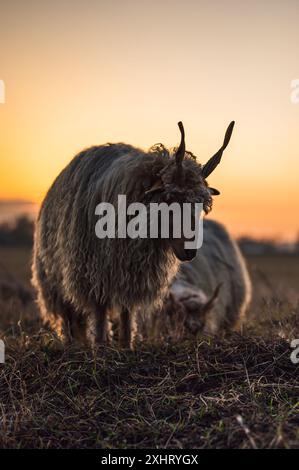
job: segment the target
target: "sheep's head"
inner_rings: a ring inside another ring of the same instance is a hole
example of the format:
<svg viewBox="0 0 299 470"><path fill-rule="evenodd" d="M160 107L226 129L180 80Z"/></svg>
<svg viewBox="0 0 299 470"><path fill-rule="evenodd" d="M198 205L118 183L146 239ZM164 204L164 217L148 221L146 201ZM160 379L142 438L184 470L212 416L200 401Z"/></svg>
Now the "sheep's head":
<svg viewBox="0 0 299 470"><path fill-rule="evenodd" d="M216 305L221 285L217 286L212 295L208 298L204 292L200 289L189 288L174 284L168 297L164 305L164 311L169 317L174 319L182 324L188 332L194 335L204 330L208 314L212 311Z"/></svg>
<svg viewBox="0 0 299 470"><path fill-rule="evenodd" d="M211 157L205 165L199 164L192 153L186 152L185 145L185 134L182 122L178 123L181 135L181 141L179 146L176 150L173 158L164 159L165 163L152 177L150 186L144 193L150 197L152 201L171 203L175 202L181 205L185 203L201 203L203 207L204 212L207 213L212 209L212 196L219 195L219 191L209 186L206 180L220 162L222 155L230 140L235 122L233 120L228 127L224 139L223 144L213 157ZM183 236L180 238L174 238L170 239L171 246L177 258L181 261L190 261L195 257L197 249L185 249L186 238ZM195 226L197 214L192 212L192 225Z"/></svg>

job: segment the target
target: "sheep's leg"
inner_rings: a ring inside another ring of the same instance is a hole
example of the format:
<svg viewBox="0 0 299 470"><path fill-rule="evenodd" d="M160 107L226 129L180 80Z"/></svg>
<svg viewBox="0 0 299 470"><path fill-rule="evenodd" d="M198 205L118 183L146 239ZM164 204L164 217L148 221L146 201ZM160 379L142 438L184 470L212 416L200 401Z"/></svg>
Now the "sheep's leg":
<svg viewBox="0 0 299 470"><path fill-rule="evenodd" d="M56 309L53 310L59 313L62 320L61 331L63 332L65 339L67 343L71 343L73 341L79 342L83 344L87 344L86 327L86 318L83 314L78 312L70 303L60 300L60 302L57 302Z"/></svg>
<svg viewBox="0 0 299 470"><path fill-rule="evenodd" d="M120 319L119 338L119 342L121 347L123 348L130 349L132 348L132 344L135 334L135 326L134 317L132 313L126 308L123 308L120 313Z"/></svg>
<svg viewBox="0 0 299 470"><path fill-rule="evenodd" d="M92 345L94 346L102 344L106 344L108 341L108 314L106 306L99 306L89 317L88 336Z"/></svg>
<svg viewBox="0 0 299 470"><path fill-rule="evenodd" d="M73 317L70 317L66 320L65 321L64 326L65 336L68 342L70 342L74 340L82 344L86 344L88 342L87 339L87 329L86 318L82 315L75 315L74 313Z"/></svg>

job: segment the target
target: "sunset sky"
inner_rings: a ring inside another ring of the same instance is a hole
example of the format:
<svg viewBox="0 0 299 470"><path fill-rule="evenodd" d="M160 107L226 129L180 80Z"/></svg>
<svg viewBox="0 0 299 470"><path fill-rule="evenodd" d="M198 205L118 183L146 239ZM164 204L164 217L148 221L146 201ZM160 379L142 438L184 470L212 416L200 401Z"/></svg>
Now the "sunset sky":
<svg viewBox="0 0 299 470"><path fill-rule="evenodd" d="M236 235L273 236L292 240L299 232L299 105L291 102L291 81L299 78L299 0L254 0L247 2L228 0L87 0L26 0L2 0L0 10L0 79L4 80L6 88L6 103L0 105L0 199L28 199L39 203L53 179L78 151L91 145L121 140L145 148L159 141L173 147L180 140L176 122L181 119L185 126L187 148L195 153L203 163L221 146L225 129L231 120L236 121L234 134L221 164L208 181L223 193L214 202L213 217L224 222Z"/></svg>

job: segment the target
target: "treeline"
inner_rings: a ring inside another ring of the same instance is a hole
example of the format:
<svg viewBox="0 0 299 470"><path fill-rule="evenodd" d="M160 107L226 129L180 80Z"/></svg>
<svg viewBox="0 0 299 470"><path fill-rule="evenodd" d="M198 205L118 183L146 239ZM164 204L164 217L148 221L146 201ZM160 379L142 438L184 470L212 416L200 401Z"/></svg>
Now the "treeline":
<svg viewBox="0 0 299 470"><path fill-rule="evenodd" d="M248 255L257 255L292 254L299 254L299 237L298 241L293 243L289 242L283 242L275 240L269 239L259 239L248 237L242 237L238 239L238 243L243 254Z"/></svg>
<svg viewBox="0 0 299 470"><path fill-rule="evenodd" d="M23 246L32 247L33 243L34 222L26 216L19 216L15 221L11 223L5 222L0 225L0 245L5 246Z"/></svg>

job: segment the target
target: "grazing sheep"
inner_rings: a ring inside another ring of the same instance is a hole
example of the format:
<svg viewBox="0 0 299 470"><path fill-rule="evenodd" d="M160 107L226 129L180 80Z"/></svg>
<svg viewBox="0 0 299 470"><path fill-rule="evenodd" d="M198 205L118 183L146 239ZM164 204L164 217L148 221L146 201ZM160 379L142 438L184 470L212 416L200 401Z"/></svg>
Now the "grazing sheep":
<svg viewBox="0 0 299 470"><path fill-rule="evenodd" d="M244 259L237 245L222 225L212 220L204 220L203 231L204 238L202 247L198 250L197 255L191 262L182 264L170 287L169 293L164 302L162 310L153 314L153 321L159 324L159 319L166 321L175 328L177 324L194 334L203 331L208 334L215 334L230 329L236 328L243 318L251 298L251 283Z"/></svg>
<svg viewBox="0 0 299 470"><path fill-rule="evenodd" d="M185 152L184 129L180 122L181 142L175 154L171 155L162 145L153 147L148 153L126 144L109 144L90 148L79 153L58 176L49 190L42 204L36 224L35 234L33 268L33 282L38 294L38 303L42 316L59 334L63 333L66 338L94 344L104 343L109 339L108 318L110 312L117 312L120 316L120 344L124 347L130 347L133 339L134 327L134 313L138 307L152 308L161 302L178 267L178 260L190 260L196 255L196 249L184 249L185 239L139 238L97 238L95 234L95 209L100 202L108 202L117 208L118 194L126 195L128 204L139 201L147 206L151 202L203 203L204 212L209 212L212 206L212 195L220 193L207 185L206 179L219 163L223 152L229 142L234 125L233 121L227 129L222 148L202 167L190 152Z"/></svg>

